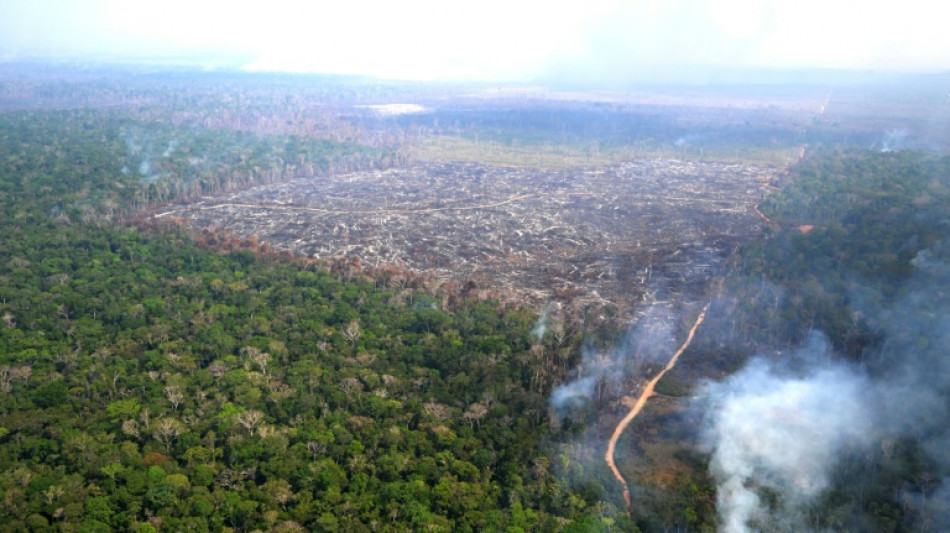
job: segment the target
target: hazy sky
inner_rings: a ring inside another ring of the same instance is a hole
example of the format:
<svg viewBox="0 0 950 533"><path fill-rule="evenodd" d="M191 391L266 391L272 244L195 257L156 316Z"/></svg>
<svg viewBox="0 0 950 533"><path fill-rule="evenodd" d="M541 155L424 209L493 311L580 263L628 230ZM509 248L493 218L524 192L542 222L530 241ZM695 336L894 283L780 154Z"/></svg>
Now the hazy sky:
<svg viewBox="0 0 950 533"><path fill-rule="evenodd" d="M0 0L0 60L31 56L137 58L235 58L257 69L369 74L383 77L430 79L525 80L554 71L589 77L607 77L652 66L833 67L889 70L950 69L950 4L937 0L770 0L577 0L569 3L556 0L335 0L331 1L151 0Z"/></svg>

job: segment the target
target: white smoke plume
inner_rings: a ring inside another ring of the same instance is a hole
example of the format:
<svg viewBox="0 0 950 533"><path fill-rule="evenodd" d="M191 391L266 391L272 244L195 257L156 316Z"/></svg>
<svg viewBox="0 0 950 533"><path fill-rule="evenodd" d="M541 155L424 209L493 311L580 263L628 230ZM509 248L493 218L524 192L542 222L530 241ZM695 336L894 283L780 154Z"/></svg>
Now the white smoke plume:
<svg viewBox="0 0 950 533"><path fill-rule="evenodd" d="M129 174L135 167L143 183L152 183L164 177L163 173L155 173L153 161L158 159L157 152L160 148L156 146L157 142L152 136L138 128L124 129L120 134L128 152L128 164L122 168L123 174ZM165 158L170 157L179 145L178 139L170 139L160 156Z"/></svg>
<svg viewBox="0 0 950 533"><path fill-rule="evenodd" d="M168 142L167 148L163 152L161 157L169 157L174 151L178 147L178 143L177 139L173 139Z"/></svg>
<svg viewBox="0 0 950 533"><path fill-rule="evenodd" d="M830 473L842 452L866 446L874 430L871 390L868 378L851 366L830 361L828 342L817 333L791 360L806 368L797 371L779 366L763 359L755 359L742 370L721 383L707 384L704 393L718 403L711 411L704 439L712 447L711 474L718 485L717 504L721 520L721 531L728 533L744 533L758 530L767 523L785 530L804 531L799 519L818 495L828 486ZM763 489L782 494L776 502L764 502L760 496Z"/></svg>
<svg viewBox="0 0 950 533"><path fill-rule="evenodd" d="M881 141L881 152L889 152L904 149L908 135L908 131L903 129L896 129L894 130L889 130L885 132Z"/></svg>
<svg viewBox="0 0 950 533"><path fill-rule="evenodd" d="M675 147L681 147L689 145L704 139L708 135L694 134L693 133L678 137L673 143Z"/></svg>
<svg viewBox="0 0 950 533"><path fill-rule="evenodd" d="M577 367L575 378L553 389L550 402L558 411L573 404L581 404L586 401L597 401L608 397L617 398L630 392L627 388L632 377L642 375L646 369L645 365L661 362L665 365L666 359L677 349L674 328L678 314L670 308L662 305L653 305L640 317L615 346L605 350L584 349L582 363Z"/></svg>
<svg viewBox="0 0 950 533"><path fill-rule="evenodd" d="M559 386L552 391L550 402L552 406L559 410L562 410L574 404L579 404L588 399L593 399L596 383L596 379L591 376L584 376Z"/></svg>
<svg viewBox="0 0 950 533"><path fill-rule="evenodd" d="M941 243L919 253L910 263L917 271L891 299L875 293L875 287L862 287L863 298L852 298L853 309L885 337L880 349L867 355L860 366L836 359L823 335L814 334L805 346L779 363L756 357L741 370L720 383L708 383L700 390L705 414L704 442L712 452L710 472L717 485L717 503L722 533L742 533L754 531L820 531L809 519L810 506L817 503L846 457L871 457L903 439L917 444L928 462L920 477L909 482L893 495L904 509L916 514L905 517L903 526L922 531L950 531L950 431L946 422L950 419L950 311L950 245ZM861 516L853 515L849 527L863 529ZM873 482L874 472L863 481L848 479L849 483Z"/></svg>
<svg viewBox="0 0 950 533"><path fill-rule="evenodd" d="M530 336L537 342L541 342L546 332L550 322L550 313L548 309L544 309L540 314L538 319L535 325L529 333Z"/></svg>

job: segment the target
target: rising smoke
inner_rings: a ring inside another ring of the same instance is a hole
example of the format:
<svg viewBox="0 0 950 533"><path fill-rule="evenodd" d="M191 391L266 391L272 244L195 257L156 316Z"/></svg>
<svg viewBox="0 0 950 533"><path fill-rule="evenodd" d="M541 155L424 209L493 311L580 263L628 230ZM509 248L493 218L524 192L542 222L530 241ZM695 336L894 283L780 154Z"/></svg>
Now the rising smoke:
<svg viewBox="0 0 950 533"><path fill-rule="evenodd" d="M534 326L528 334L538 343L541 342L550 324L550 309L545 307L541 312Z"/></svg>
<svg viewBox="0 0 950 533"><path fill-rule="evenodd" d="M890 152L904 149L907 145L908 131L904 129L896 129L885 131L880 141L880 152ZM874 146L878 146L876 142Z"/></svg>
<svg viewBox="0 0 950 533"><path fill-rule="evenodd" d="M177 139L173 139L168 142L167 148L162 152L162 157L170 157L177 147L178 143Z"/></svg>
<svg viewBox="0 0 950 533"><path fill-rule="evenodd" d="M722 532L737 533L761 530L768 524L782 531L801 531L807 509L830 483L831 473L842 452L867 447L874 435L873 398L868 378L851 366L832 360L827 339L817 334L782 367L762 359L754 359L742 370L722 382L706 385L704 394L713 400L704 439L712 447L711 473L718 486L717 500ZM761 496L763 490L782 495L777 501L765 502Z"/></svg>
<svg viewBox="0 0 950 533"><path fill-rule="evenodd" d="M703 439L712 453L710 472L717 485L717 506L720 516L720 530L726 533L757 531L833 531L812 514L821 497L834 489L843 492L841 474L844 462L866 456L863 474L845 479L851 493L869 493L898 461L894 443L908 442L923 455L913 482L903 480L894 497L908 515L903 525L919 531L950 531L950 391L950 284L950 247L942 244L919 253L911 262L917 272L890 301L882 295L867 297L876 287L861 288L865 297L853 299L855 311L886 337L880 349L857 364L843 361L833 353L823 335L814 334L804 346L778 363L755 357L743 369L721 382L705 384L701 393L706 422ZM868 510L858 505L848 510L839 527L866 531Z"/></svg>
<svg viewBox="0 0 950 533"><path fill-rule="evenodd" d="M176 150L179 144L178 139L169 139L166 144L157 140L153 136L137 128L129 128L122 131L120 136L126 147L130 164L134 167L134 163L138 161L137 172L143 182L151 183L165 177L163 173L155 173L155 161L170 157ZM126 165L122 169L123 174L131 173L130 166ZM159 146L165 145L164 150ZM158 156L158 150L162 151Z"/></svg>
<svg viewBox="0 0 950 533"><path fill-rule="evenodd" d="M656 363L666 364L666 359L677 349L674 328L678 316L676 311L667 306L657 304L650 306L647 310L613 347L603 350L587 347L583 351L581 364L576 368L574 378L559 386L552 392L550 404L560 411L572 405L579 405L589 401L599 402L608 397L619 397L628 393L631 377L643 375L644 366Z"/></svg>

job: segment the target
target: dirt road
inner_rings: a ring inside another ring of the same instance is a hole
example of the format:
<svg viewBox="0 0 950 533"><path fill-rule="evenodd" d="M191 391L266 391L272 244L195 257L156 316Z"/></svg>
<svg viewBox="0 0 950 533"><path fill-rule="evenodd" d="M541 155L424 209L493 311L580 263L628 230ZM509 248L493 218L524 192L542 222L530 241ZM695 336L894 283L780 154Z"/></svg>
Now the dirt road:
<svg viewBox="0 0 950 533"><path fill-rule="evenodd" d="M698 328L703 321L709 308L708 303L701 312L690 330L684 342L672 356L665 367L651 380L647 384L639 397L634 403L631 398L625 399L626 404L628 399L632 403L630 412L618 423L608 443L605 459L612 472L624 488L623 493L628 515L630 514L631 500L629 486L615 464L614 457L617 441L624 430L641 411L649 398L655 394L654 389L659 380L670 370L675 366L680 356L690 344Z"/></svg>

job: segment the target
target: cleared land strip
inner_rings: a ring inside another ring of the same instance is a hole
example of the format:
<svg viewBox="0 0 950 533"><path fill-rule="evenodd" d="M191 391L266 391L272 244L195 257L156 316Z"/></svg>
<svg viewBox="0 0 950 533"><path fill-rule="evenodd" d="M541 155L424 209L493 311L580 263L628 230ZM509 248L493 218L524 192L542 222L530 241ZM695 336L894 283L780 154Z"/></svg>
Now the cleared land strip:
<svg viewBox="0 0 950 533"><path fill-rule="evenodd" d="M577 192L552 192L550 193L531 193L519 195L500 201L482 204L409 209L331 209L282 204L256 203L221 203L210 205L195 205L156 214L154 218L161 218L179 213L183 211L200 210L210 210L230 208L278 210L309 212L333 215L378 215L382 214L405 215L431 214L441 212L489 209L523 201L533 198L550 197L600 197L603 193ZM693 197L674 197L654 195L629 193L627 194L614 194L613 197L634 197L639 199L664 201L693 202L717 205L735 205L737 201L727 200L716 200Z"/></svg>
<svg viewBox="0 0 950 533"><path fill-rule="evenodd" d="M199 229L226 229L241 239L253 236L274 249L320 260L358 259L361 264L418 272L450 289L469 286L471 294L529 306L560 304L562 320L571 321L594 315L611 322L632 319L645 302L675 294L699 293L736 247L757 235L763 224L752 208L769 192L762 187L777 170L762 167L662 160L641 160L603 168L548 171L467 164L422 164L388 170L300 179L259 186L219 196L205 196L186 203L155 208L157 220L179 218ZM655 286L662 286L663 295L656 295Z"/></svg>

